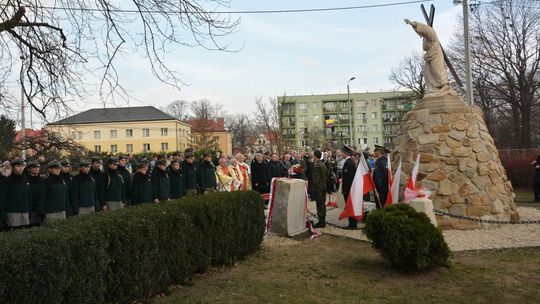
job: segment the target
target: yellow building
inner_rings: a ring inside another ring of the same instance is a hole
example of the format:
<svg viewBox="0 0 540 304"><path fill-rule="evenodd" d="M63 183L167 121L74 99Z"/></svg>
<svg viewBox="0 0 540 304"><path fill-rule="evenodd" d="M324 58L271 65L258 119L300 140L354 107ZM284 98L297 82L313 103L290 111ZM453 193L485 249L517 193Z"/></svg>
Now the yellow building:
<svg viewBox="0 0 540 304"><path fill-rule="evenodd" d="M183 150L191 146L191 126L174 118L152 106L111 108L92 109L47 125L47 129L53 132L58 132L61 136L72 139L83 145L88 149L95 152L122 153L133 153Z"/></svg>
<svg viewBox="0 0 540 304"><path fill-rule="evenodd" d="M203 121L201 120L193 119L186 121L192 127L192 141L193 147L197 150L220 150L228 155L233 154L232 145L232 135L225 129L224 122L224 118L218 118L216 121L212 120Z"/></svg>

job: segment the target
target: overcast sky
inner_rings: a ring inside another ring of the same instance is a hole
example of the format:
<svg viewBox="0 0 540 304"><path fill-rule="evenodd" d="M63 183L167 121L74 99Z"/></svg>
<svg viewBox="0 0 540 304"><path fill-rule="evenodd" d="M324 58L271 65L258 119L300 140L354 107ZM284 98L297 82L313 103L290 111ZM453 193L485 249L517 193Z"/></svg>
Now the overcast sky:
<svg viewBox="0 0 540 304"><path fill-rule="evenodd" d="M254 108L254 99L258 96L266 98L281 95L340 93L346 92L346 81L354 75L357 79L351 83L351 92L390 90L396 88L388 79L391 69L413 51L421 51L421 39L402 19L407 18L424 22L419 3L388 7L337 11L272 14L242 14L238 31L225 39L232 49L243 48L237 52L218 52L197 48L179 47L166 58L168 65L182 73L182 80L188 84L178 91L154 79L145 60L135 55L118 63L120 79L135 98L129 105L153 105L159 107L179 99L191 101L205 98L222 104L228 113L251 113ZM263 1L231 0L230 11L300 9L356 6L400 2L405 2L410 0L281 0ZM437 8L434 26L444 46L456 28L458 15L462 12L461 6L454 7L451 0L426 1L427 8L432 2ZM74 113L101 105L89 103L73 107Z"/></svg>

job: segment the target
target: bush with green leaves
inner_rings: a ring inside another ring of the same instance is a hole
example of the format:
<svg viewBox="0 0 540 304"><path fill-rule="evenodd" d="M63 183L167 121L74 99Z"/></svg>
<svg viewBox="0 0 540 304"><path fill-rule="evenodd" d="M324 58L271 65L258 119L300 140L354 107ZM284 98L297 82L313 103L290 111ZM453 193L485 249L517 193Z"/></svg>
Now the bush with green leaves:
<svg viewBox="0 0 540 304"><path fill-rule="evenodd" d="M373 247L379 251L384 258L400 271L409 272L414 272L426 270L442 266L450 266L450 251L446 243L440 230L433 225L425 214L417 212L411 207L405 204L397 204L389 207L381 209L371 212L367 218L364 233L372 242Z"/></svg>
<svg viewBox="0 0 540 304"><path fill-rule="evenodd" d="M258 250L264 236L264 218L262 197L253 190L229 193L216 193L157 204L145 204L118 211L73 217L65 221L53 222L42 227L8 232L0 234L0 303L20 304L47 303L130 303L147 300L157 293L166 292L172 284L186 283L194 273L201 273L211 267L231 264Z"/></svg>

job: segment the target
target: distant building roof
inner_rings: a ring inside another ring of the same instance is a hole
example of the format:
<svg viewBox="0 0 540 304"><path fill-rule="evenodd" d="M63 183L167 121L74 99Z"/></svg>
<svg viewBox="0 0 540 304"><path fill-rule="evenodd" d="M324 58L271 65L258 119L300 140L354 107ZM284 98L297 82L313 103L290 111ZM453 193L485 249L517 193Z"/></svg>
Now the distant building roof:
<svg viewBox="0 0 540 304"><path fill-rule="evenodd" d="M192 132L193 132L197 133L202 131L211 132L222 132L227 131L224 126L224 118L218 118L217 121L211 120L206 121L195 119L191 119L184 122L188 123L192 128Z"/></svg>
<svg viewBox="0 0 540 304"><path fill-rule="evenodd" d="M160 120L173 120L175 118L152 106L141 106L139 107L130 107L108 108L91 109L66 118L49 124L51 125L80 124L100 123L113 122L147 121Z"/></svg>
<svg viewBox="0 0 540 304"><path fill-rule="evenodd" d="M37 138L41 138L45 135L43 130L42 129L38 130L27 128L25 128L25 138L29 139L30 138L36 139ZM18 142L20 142L22 138L22 131L17 131L16 133L15 140Z"/></svg>

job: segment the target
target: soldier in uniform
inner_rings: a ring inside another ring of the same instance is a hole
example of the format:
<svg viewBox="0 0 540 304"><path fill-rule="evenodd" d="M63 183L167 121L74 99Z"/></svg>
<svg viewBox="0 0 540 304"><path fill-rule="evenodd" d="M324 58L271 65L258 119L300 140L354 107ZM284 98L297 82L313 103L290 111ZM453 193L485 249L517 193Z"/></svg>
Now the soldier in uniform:
<svg viewBox="0 0 540 304"><path fill-rule="evenodd" d="M30 225L40 225L44 218L44 208L45 186L44 181L40 173L41 171L40 164L34 160L33 162L29 162L27 167L29 168L28 175L28 180L30 184L31 192L31 202Z"/></svg>
<svg viewBox="0 0 540 304"><path fill-rule="evenodd" d="M72 206L75 199L75 195L74 191L73 180L74 176L70 173L72 169L70 161L66 159L65 159L61 161L62 168L61 166L61 175L64 180L64 181L68 188L68 196L69 202L68 207L66 211L67 213L67 217L72 216L77 214L77 210L73 210Z"/></svg>
<svg viewBox="0 0 540 304"><path fill-rule="evenodd" d="M125 208L125 191L123 179L118 170L118 158L112 157L107 160L107 167L103 175L103 200L100 205L104 206L103 210L117 210Z"/></svg>
<svg viewBox="0 0 540 304"><path fill-rule="evenodd" d="M373 172L373 180L377 191L379 196L378 208L383 207L386 202L387 197L389 189L388 186L388 159L386 155L390 151L383 146L375 145L374 156L376 158L374 171Z"/></svg>
<svg viewBox="0 0 540 304"><path fill-rule="evenodd" d="M181 167L182 174L184 178L185 188L184 186L186 196L193 196L197 195L198 182L197 181L197 168L194 163L194 157L193 152L186 150L185 157Z"/></svg>
<svg viewBox="0 0 540 304"><path fill-rule="evenodd" d="M83 215L84 214L90 214L95 212L95 206L99 204L97 196L96 187L96 182L90 173L90 162L82 160L79 165L79 174L75 176L73 180L74 192L75 192L74 199L72 203L72 208L75 214Z"/></svg>
<svg viewBox="0 0 540 304"><path fill-rule="evenodd" d="M66 212L69 206L68 188L63 178L60 173L61 171L61 163L53 160L48 163L49 176L45 180L45 202L44 207L46 220L57 219L66 219Z"/></svg>
<svg viewBox="0 0 540 304"><path fill-rule="evenodd" d="M126 205L128 206L130 205L131 189L132 185L131 184L131 174L127 168L126 166L127 164L127 160L125 157L121 156L117 159L119 159L118 166L118 171L121 176L122 176L124 183L124 188L126 200Z"/></svg>
<svg viewBox="0 0 540 304"><path fill-rule="evenodd" d="M206 151L203 155L203 161L199 169L199 175L198 180L201 194L212 192L216 191L217 185L216 172L216 168L212 162L212 155Z"/></svg>
<svg viewBox="0 0 540 304"><path fill-rule="evenodd" d="M169 176L167 172L167 163L166 159L162 158L155 163L157 168L152 175L151 180L152 184L153 200L154 203L158 203L162 201L170 200L171 196L171 185Z"/></svg>
<svg viewBox="0 0 540 304"><path fill-rule="evenodd" d="M335 188L337 175L337 161L332 157L332 153L329 149L325 152L324 163L327 168L328 177L327 182L327 192L330 194L335 192Z"/></svg>
<svg viewBox="0 0 540 304"><path fill-rule="evenodd" d="M356 171L356 166L352 156L354 154L354 150L350 147L345 145L343 148L342 152L345 158L342 171L342 191L345 201L347 201L352 185ZM348 218L349 222L348 229L357 229L357 220L353 217Z"/></svg>
<svg viewBox="0 0 540 304"><path fill-rule="evenodd" d="M326 226L326 205L327 181L328 175L326 166L321 160L322 153L318 149L314 153L313 176L313 198L316 202L318 222L315 226L317 228L322 228Z"/></svg>
<svg viewBox="0 0 540 304"><path fill-rule="evenodd" d="M185 196L184 185L184 180L183 175L180 169L180 163L177 158L176 160L173 154L173 159L168 169L168 172L170 177L171 189L171 198L176 199L181 198Z"/></svg>
<svg viewBox="0 0 540 304"><path fill-rule="evenodd" d="M96 184L96 191L97 203L95 207L95 212L99 212L103 209L102 202L104 201L103 194L104 196L103 184L104 186L103 177L103 164L101 158L98 156L92 157L91 161L91 165L90 174L94 180Z"/></svg>
<svg viewBox="0 0 540 304"><path fill-rule="evenodd" d="M24 172L25 165L23 161L17 158L11 161L12 171L11 175L6 178L5 187L4 208L7 227L20 227L30 225L29 216L31 205L31 190L30 185Z"/></svg>
<svg viewBox="0 0 540 304"><path fill-rule="evenodd" d="M152 203L152 185L150 177L147 174L148 169L149 166L147 162L140 162L137 167L137 171L134 175L132 181L132 191L131 196L133 205L136 205L144 203Z"/></svg>

